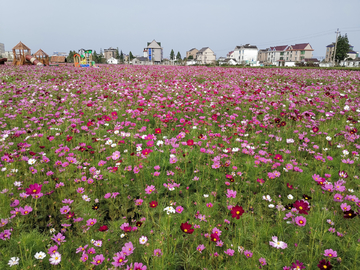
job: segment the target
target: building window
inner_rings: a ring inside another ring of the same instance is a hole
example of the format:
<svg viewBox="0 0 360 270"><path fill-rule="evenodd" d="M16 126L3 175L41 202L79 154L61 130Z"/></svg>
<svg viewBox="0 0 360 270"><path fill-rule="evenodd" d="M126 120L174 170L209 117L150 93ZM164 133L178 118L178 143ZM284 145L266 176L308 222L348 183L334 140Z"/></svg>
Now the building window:
<svg viewBox="0 0 360 270"><path fill-rule="evenodd" d="M302 55L306 53L305 52L304 50L302 51L301 52Z"/></svg>

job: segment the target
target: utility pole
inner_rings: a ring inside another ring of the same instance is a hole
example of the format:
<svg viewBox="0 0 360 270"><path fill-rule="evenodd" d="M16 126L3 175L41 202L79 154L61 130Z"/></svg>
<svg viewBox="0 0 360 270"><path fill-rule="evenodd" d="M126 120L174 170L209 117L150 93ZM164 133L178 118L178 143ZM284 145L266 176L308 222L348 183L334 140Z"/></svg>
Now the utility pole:
<svg viewBox="0 0 360 270"><path fill-rule="evenodd" d="M334 51L333 56L333 66L335 66L335 58L337 46L338 39L338 35L340 32L338 28L336 32L335 31L336 35L336 39Z"/></svg>

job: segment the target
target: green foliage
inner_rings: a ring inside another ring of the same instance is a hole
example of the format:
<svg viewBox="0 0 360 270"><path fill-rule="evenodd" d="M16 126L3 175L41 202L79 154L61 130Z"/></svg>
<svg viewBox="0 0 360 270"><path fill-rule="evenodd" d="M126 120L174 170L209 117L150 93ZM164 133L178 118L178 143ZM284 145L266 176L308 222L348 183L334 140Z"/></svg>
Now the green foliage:
<svg viewBox="0 0 360 270"><path fill-rule="evenodd" d="M134 59L135 58L132 53L131 50L129 53L129 57L130 61Z"/></svg>
<svg viewBox="0 0 360 270"><path fill-rule="evenodd" d="M344 35L346 36L341 36L341 34L338 38L336 50L335 59L338 63L341 61L345 60L347 57L347 53L349 52L350 46L347 34Z"/></svg>
<svg viewBox="0 0 360 270"><path fill-rule="evenodd" d="M175 56L174 50L172 49L170 53L170 60L174 60Z"/></svg>
<svg viewBox="0 0 360 270"><path fill-rule="evenodd" d="M176 56L177 61L181 61L181 55L179 51Z"/></svg>
<svg viewBox="0 0 360 270"><path fill-rule="evenodd" d="M115 59L121 60L120 59L119 48L117 47L115 54Z"/></svg>
<svg viewBox="0 0 360 270"><path fill-rule="evenodd" d="M124 61L124 56L122 50L121 51L119 57L120 63L123 63Z"/></svg>
<svg viewBox="0 0 360 270"><path fill-rule="evenodd" d="M71 51L71 49L67 57L67 62L69 63L73 63L74 61L74 55L77 53L75 51Z"/></svg>

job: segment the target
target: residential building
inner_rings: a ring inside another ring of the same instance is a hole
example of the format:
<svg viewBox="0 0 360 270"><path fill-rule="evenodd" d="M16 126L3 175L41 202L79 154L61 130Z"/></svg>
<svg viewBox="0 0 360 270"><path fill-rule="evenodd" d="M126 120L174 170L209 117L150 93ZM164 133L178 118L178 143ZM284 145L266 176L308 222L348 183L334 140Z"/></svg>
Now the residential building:
<svg viewBox="0 0 360 270"><path fill-rule="evenodd" d="M227 58L230 58L235 59L234 53L234 51L230 51L227 55ZM235 60L235 61L236 61L237 60Z"/></svg>
<svg viewBox="0 0 360 270"><path fill-rule="evenodd" d="M247 64L251 63L255 63L257 61L258 53L258 49L256 46L248 44L244 44L246 45L236 46L233 53L233 58L239 63Z"/></svg>
<svg viewBox="0 0 360 270"><path fill-rule="evenodd" d="M53 56L63 56L67 57L68 55L68 53L64 52L60 52L54 51L53 54Z"/></svg>
<svg viewBox="0 0 360 270"><path fill-rule="evenodd" d="M163 49L161 46L161 42L158 42L154 40L152 42L148 42L146 47L143 52L145 57L149 60L148 61L152 62L156 64L160 64L163 59Z"/></svg>
<svg viewBox="0 0 360 270"><path fill-rule="evenodd" d="M134 58L133 58L132 62L131 60L132 65L150 65L153 63L149 61L148 58L144 57L136 57Z"/></svg>
<svg viewBox="0 0 360 270"><path fill-rule="evenodd" d="M285 50L284 59L285 61L298 62L302 61L303 60L306 58L309 59L313 57L312 52L314 51L310 44L308 43L304 43L300 44L297 44L288 46Z"/></svg>
<svg viewBox="0 0 360 270"><path fill-rule="evenodd" d="M5 54L5 45L2 43L0 43L0 54L1 56L4 52Z"/></svg>
<svg viewBox="0 0 360 270"><path fill-rule="evenodd" d="M261 63L263 63L267 62L267 55L269 48L265 49L263 49L258 51L258 61Z"/></svg>
<svg viewBox="0 0 360 270"><path fill-rule="evenodd" d="M12 51L5 51L4 53L0 54L0 58L7 58L9 62L10 61L13 61L14 55Z"/></svg>
<svg viewBox="0 0 360 270"><path fill-rule="evenodd" d="M285 53L285 49L289 46L285 45L280 45L282 46L278 46L270 47L267 52L267 62L273 64L278 64L280 60L281 61L285 61L284 57Z"/></svg>
<svg viewBox="0 0 360 270"><path fill-rule="evenodd" d="M198 51L196 55L196 59L197 63L202 64L211 64L215 63L216 59L216 56L214 52L208 47L203 47L202 49Z"/></svg>
<svg viewBox="0 0 360 270"><path fill-rule="evenodd" d="M192 57L192 59L196 59L196 55L198 51L196 48L192 48L192 49L186 52L186 57L188 60L191 55Z"/></svg>
<svg viewBox="0 0 360 270"><path fill-rule="evenodd" d="M332 43L326 46L326 51L325 62L332 62L333 60L333 55L335 48L335 42ZM347 58L353 60L357 58L359 53L355 51L354 50L354 46L350 45L349 48L349 50L347 54Z"/></svg>
<svg viewBox="0 0 360 270"><path fill-rule="evenodd" d="M119 62L119 60L114 58L115 57L110 57L112 58L107 59L107 63L110 64L118 64Z"/></svg>
<svg viewBox="0 0 360 270"><path fill-rule="evenodd" d="M104 49L104 58L107 60L111 58L116 58L116 52L118 50L111 47L107 49Z"/></svg>

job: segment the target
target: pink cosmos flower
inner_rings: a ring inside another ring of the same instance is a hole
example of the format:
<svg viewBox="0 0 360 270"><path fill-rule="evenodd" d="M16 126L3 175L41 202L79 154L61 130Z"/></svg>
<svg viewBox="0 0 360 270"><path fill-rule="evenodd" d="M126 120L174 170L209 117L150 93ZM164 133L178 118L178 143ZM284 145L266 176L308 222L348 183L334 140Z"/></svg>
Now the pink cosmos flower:
<svg viewBox="0 0 360 270"><path fill-rule="evenodd" d="M223 252L229 256L233 256L235 251L236 250L228 249L225 251Z"/></svg>
<svg viewBox="0 0 360 270"><path fill-rule="evenodd" d="M126 257L123 252L119 252L115 254L115 257L113 257L114 261L114 262L110 263L116 267L120 267L124 265L128 260L126 260Z"/></svg>
<svg viewBox="0 0 360 270"><path fill-rule="evenodd" d="M142 205L143 201L142 199L137 199L136 201L135 199L135 204L139 206Z"/></svg>
<svg viewBox="0 0 360 270"><path fill-rule="evenodd" d="M56 245L52 246L48 249L48 254L51 254L49 255L54 254L57 252L58 248L58 246Z"/></svg>
<svg viewBox="0 0 360 270"><path fill-rule="evenodd" d="M60 213L62 214L66 214L71 210L69 206L67 204L65 207L64 205L61 209L60 207Z"/></svg>
<svg viewBox="0 0 360 270"><path fill-rule="evenodd" d="M146 266L141 263L136 262L135 261L133 270L147 270L147 266ZM126 269L128 270L128 268ZM129 269L131 269L130 267Z"/></svg>
<svg viewBox="0 0 360 270"><path fill-rule="evenodd" d="M297 216L296 218L295 216L295 221L297 225L302 227L306 225L306 218L302 216Z"/></svg>
<svg viewBox="0 0 360 270"><path fill-rule="evenodd" d="M133 246L132 242L127 242L129 243L125 243L124 247L122 249L122 253L123 251L124 255L128 256L133 253L133 252L135 248Z"/></svg>
<svg viewBox="0 0 360 270"><path fill-rule="evenodd" d="M28 215L31 211L32 213L33 208L32 210L32 207L28 206L23 207L25 208L20 207L19 209L21 213L21 215Z"/></svg>
<svg viewBox="0 0 360 270"><path fill-rule="evenodd" d="M153 256L157 257L161 257L162 256L162 252L161 249L155 249L154 251L154 255Z"/></svg>
<svg viewBox="0 0 360 270"><path fill-rule="evenodd" d="M59 234L53 236L53 238L50 238L53 240L59 245L64 242L66 242L65 237L65 236L60 233L57 233Z"/></svg>
<svg viewBox="0 0 360 270"><path fill-rule="evenodd" d="M251 251L247 250L246 251L245 249L244 254L247 258L251 258L253 254Z"/></svg>
<svg viewBox="0 0 360 270"><path fill-rule="evenodd" d="M85 253L83 253L80 259L82 260L80 261L86 262L88 259L89 258L87 254Z"/></svg>
<svg viewBox="0 0 360 270"><path fill-rule="evenodd" d="M29 188L26 188L26 194L30 195L33 194L37 194L41 192L42 184L40 184L40 185L36 183L34 184L29 185Z"/></svg>
<svg viewBox="0 0 360 270"><path fill-rule="evenodd" d="M182 206L178 206L177 208L176 206L176 212L178 213L182 213L184 209Z"/></svg>
<svg viewBox="0 0 360 270"><path fill-rule="evenodd" d="M338 202L342 202L343 200L343 196L340 194L338 193L334 195L333 200Z"/></svg>
<svg viewBox="0 0 360 270"><path fill-rule="evenodd" d="M262 266L263 266L267 265L266 260L265 258L260 258L259 261Z"/></svg>
<svg viewBox="0 0 360 270"><path fill-rule="evenodd" d="M155 186L153 185L148 186L145 190L146 194L150 194L155 190Z"/></svg>
<svg viewBox="0 0 360 270"><path fill-rule="evenodd" d="M345 212L346 211L350 211L351 210L351 206L346 203L344 203L340 205L341 209Z"/></svg>
<svg viewBox="0 0 360 270"><path fill-rule="evenodd" d="M202 244L200 244L201 245L198 245L197 249L201 254L202 252L205 248L206 247Z"/></svg>
<svg viewBox="0 0 360 270"><path fill-rule="evenodd" d="M226 193L227 198L236 198L236 196L237 192L233 190L227 189L227 195Z"/></svg>
<svg viewBox="0 0 360 270"><path fill-rule="evenodd" d="M331 249L327 249L325 250L323 255L327 257L337 257L337 252Z"/></svg>
<svg viewBox="0 0 360 270"><path fill-rule="evenodd" d="M87 223L86 225L90 227L91 226L95 225L97 222L97 220L95 219L89 219L88 218Z"/></svg>
<svg viewBox="0 0 360 270"><path fill-rule="evenodd" d="M277 236L273 236L272 239L274 241L269 241L269 244L274 247L278 249L281 248L281 249L285 249L287 248L287 244L284 242L278 240Z"/></svg>
<svg viewBox="0 0 360 270"><path fill-rule="evenodd" d="M90 263L94 265L98 265L102 264L102 263L105 259L105 258L101 253L100 255L96 255L93 259L94 260Z"/></svg>

